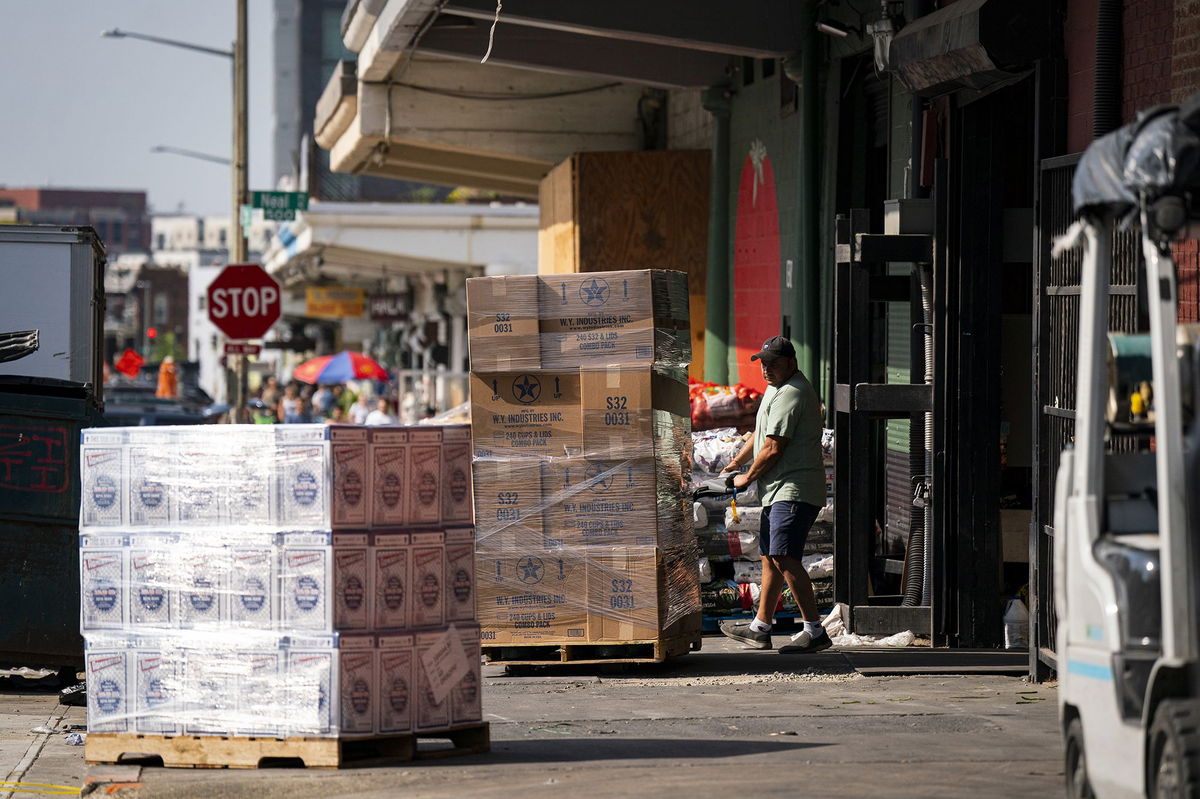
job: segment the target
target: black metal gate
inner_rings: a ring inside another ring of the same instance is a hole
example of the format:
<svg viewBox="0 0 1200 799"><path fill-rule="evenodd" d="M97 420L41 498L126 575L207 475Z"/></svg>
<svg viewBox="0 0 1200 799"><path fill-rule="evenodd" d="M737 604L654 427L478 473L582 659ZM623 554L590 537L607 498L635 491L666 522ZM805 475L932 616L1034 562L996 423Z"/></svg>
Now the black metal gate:
<svg viewBox="0 0 1200 799"><path fill-rule="evenodd" d="M1055 669L1056 622L1053 598L1053 499L1060 452L1073 441L1078 360L1078 331L1082 251L1077 249L1051 260L1051 245L1074 221L1071 205L1071 183L1080 154L1074 154L1041 161L1037 214L1038 247L1034 265L1034 312L1035 338L1033 350L1034 402L1034 488L1032 522L1030 534L1030 675L1043 680ZM1110 279L1109 330L1135 332L1140 328L1137 286L1140 258L1137 235L1130 230L1114 234L1112 267Z"/></svg>

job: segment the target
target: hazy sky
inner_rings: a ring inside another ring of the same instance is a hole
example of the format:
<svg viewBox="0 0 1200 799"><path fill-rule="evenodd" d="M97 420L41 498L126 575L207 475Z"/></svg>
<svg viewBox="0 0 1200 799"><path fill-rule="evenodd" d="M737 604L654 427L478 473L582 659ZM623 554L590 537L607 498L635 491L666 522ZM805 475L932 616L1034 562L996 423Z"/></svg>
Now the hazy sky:
<svg viewBox="0 0 1200 799"><path fill-rule="evenodd" d="M0 186L145 189L153 210L227 214L231 205L231 168L175 154L151 153L152 146L163 145L228 157L232 150L232 63L225 58L132 39L101 38L101 32L112 27L229 50L235 34L235 0L0 0L0 62L4 77L0 82ZM272 0L248 0L249 138L250 189L272 188Z"/></svg>

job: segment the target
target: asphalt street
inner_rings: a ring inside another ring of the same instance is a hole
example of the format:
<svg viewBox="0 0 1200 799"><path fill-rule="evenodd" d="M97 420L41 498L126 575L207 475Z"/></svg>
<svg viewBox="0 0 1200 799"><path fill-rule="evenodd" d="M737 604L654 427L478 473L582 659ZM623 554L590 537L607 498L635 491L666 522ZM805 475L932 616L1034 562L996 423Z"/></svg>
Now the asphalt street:
<svg viewBox="0 0 1200 799"><path fill-rule="evenodd" d="M119 769L113 779L131 784L111 795L142 798L207 797L550 797L583 790L590 798L661 794L707 796L749 793L764 797L814 793L823 797L997 797L1058 795L1062 789L1062 764L1053 685L1031 685L1020 677L990 675L864 676L851 667L852 659L834 650L808 657L742 650L725 639L705 638L703 651L664 665L624 669L537 669L510 675L502 667L485 666L485 717L491 723L492 751L488 754L425 760L391 766L327 771L296 769L216 770L146 768ZM57 707L53 694L0 692L0 754L10 782L79 786L89 769L82 764L82 748L65 743L70 724L81 724L82 710ZM91 767L92 778L104 782L110 769ZM900 654L880 653L876 665ZM43 795L17 790L12 797Z"/></svg>

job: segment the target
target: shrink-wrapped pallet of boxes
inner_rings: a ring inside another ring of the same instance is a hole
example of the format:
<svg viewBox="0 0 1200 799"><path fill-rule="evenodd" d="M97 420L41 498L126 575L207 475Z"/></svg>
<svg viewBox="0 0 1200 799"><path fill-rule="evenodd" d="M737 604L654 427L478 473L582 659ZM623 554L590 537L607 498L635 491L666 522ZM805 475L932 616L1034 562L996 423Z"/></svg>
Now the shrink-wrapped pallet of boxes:
<svg viewBox="0 0 1200 799"><path fill-rule="evenodd" d="M159 755L168 766L255 766L264 758L298 758L309 766L340 766L366 755L412 759L418 737L448 737L462 752L486 750L489 732L479 710L479 636L475 613L474 541L466 467L467 426L367 428L335 425L91 428L82 432L81 627L85 639L89 729L85 753L88 762L115 762L132 752Z"/></svg>
<svg viewBox="0 0 1200 799"><path fill-rule="evenodd" d="M467 284L475 514L477 537L476 569L483 654L493 661L534 663L597 660L661 660L699 647L700 620L696 548L685 490L690 471L690 418L686 371L690 356L686 275L662 270L473 278Z"/></svg>

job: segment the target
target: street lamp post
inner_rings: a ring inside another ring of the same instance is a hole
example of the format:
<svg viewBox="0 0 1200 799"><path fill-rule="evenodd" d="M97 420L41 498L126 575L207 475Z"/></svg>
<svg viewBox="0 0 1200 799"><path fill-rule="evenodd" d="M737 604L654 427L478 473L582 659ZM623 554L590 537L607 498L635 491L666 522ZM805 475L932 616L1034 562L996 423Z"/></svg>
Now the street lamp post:
<svg viewBox="0 0 1200 799"><path fill-rule="evenodd" d="M153 153L168 153L197 159L228 166L232 166L232 160L226 157L214 155L188 149L164 145L156 145L149 150Z"/></svg>
<svg viewBox="0 0 1200 799"><path fill-rule="evenodd" d="M231 50L222 50L167 38L116 29L103 31L102 36L116 38L133 38L231 59L233 83L233 145L232 172L232 204L230 220L230 236L231 240L230 263L244 263L247 259L247 242L241 222L241 208L248 201L247 170L248 135L247 46L247 0L236 0L236 37ZM236 422L245 405L246 391L247 355L238 356L236 397L232 420Z"/></svg>
<svg viewBox="0 0 1200 799"><path fill-rule="evenodd" d="M114 28L103 32L102 36L112 38L131 38L217 56L230 59L232 66L233 92L233 136L231 232L232 245L230 256L231 263L243 263L247 256L246 242L240 223L241 206L245 203L248 194L247 185L247 88L246 49L247 5L246 0L236 0L236 38L230 50L223 50L173 39Z"/></svg>

